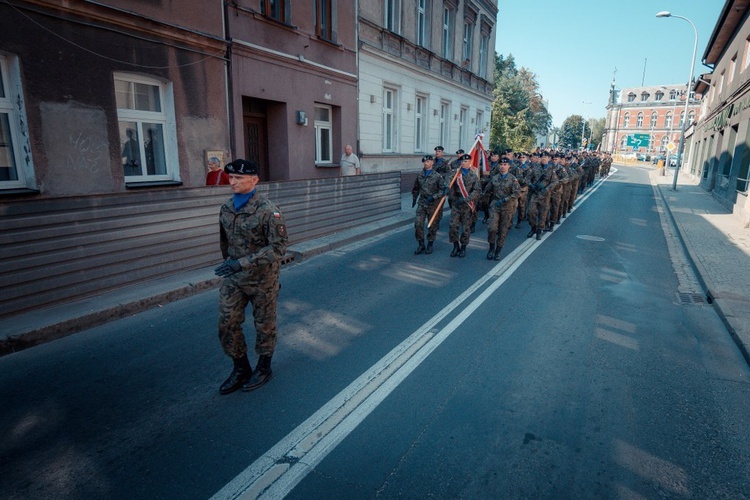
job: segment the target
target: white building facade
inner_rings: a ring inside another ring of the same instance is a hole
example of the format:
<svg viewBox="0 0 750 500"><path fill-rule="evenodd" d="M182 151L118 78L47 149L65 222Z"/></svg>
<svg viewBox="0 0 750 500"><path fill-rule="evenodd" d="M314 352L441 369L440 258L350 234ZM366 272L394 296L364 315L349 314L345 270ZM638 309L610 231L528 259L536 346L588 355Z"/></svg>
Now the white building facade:
<svg viewBox="0 0 750 500"><path fill-rule="evenodd" d="M496 33L497 0L386 0L382 2L359 1L359 148L363 172L370 173L398 170L417 170L421 168L421 156L434 153L434 147L441 144L449 157L459 148L469 150L477 134L483 133L485 147L489 142L490 114L493 93L494 50Z"/></svg>

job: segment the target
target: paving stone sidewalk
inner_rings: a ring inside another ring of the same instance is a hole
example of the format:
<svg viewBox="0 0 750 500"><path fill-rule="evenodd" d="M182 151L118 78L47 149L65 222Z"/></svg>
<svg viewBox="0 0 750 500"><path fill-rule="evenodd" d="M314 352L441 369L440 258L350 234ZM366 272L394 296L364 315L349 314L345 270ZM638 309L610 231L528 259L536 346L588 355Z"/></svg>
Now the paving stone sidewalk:
<svg viewBox="0 0 750 500"><path fill-rule="evenodd" d="M681 172L678 176L677 189L672 191L673 171L669 171L663 176L656 170L652 170L651 177L672 219L707 296L727 327L746 360L750 363L750 229L746 228L739 217L731 213L708 192L699 185L699 179Z"/></svg>

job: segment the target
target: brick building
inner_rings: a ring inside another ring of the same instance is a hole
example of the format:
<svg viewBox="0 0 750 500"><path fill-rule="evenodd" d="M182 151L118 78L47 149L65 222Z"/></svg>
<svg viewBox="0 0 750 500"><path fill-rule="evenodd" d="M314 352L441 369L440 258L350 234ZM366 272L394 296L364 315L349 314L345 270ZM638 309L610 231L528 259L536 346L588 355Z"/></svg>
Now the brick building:
<svg viewBox="0 0 750 500"><path fill-rule="evenodd" d="M685 85L681 84L635 87L618 90L613 83L610 90L602 149L614 153L638 152L655 154L666 154L668 145L671 141L676 147L679 141L685 109ZM693 123L698 117L700 100L698 96L692 96L688 109L688 123ZM638 143L633 139L642 139Z"/></svg>

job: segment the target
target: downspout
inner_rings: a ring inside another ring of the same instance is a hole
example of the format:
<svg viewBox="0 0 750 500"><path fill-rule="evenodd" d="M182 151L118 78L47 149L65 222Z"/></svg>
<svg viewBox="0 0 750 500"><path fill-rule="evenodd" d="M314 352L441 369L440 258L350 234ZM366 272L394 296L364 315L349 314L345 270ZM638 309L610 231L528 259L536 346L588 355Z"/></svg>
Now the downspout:
<svg viewBox="0 0 750 500"><path fill-rule="evenodd" d="M230 154L230 158L234 159L236 155L235 127L234 108L234 93L233 88L232 65L233 58L232 51L233 44L230 36L229 23L228 19L229 15L229 8L228 1L223 1L223 13L224 35L227 45L226 53L225 57L226 61L226 94L229 138Z"/></svg>

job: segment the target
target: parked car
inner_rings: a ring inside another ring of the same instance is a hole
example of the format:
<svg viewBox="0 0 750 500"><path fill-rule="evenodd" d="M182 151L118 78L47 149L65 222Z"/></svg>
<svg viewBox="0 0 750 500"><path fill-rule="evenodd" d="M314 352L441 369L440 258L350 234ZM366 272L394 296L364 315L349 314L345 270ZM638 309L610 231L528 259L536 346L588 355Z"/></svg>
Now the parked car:
<svg viewBox="0 0 750 500"><path fill-rule="evenodd" d="M676 167L677 165L677 158L678 157L674 156L670 158L670 161L669 166L672 167Z"/></svg>
<svg viewBox="0 0 750 500"><path fill-rule="evenodd" d="M658 164L659 161L664 161L666 160L666 156L664 155L654 155L651 160L653 164Z"/></svg>

